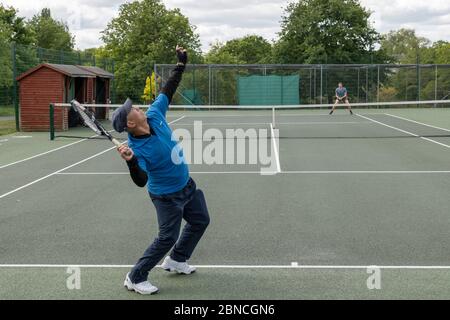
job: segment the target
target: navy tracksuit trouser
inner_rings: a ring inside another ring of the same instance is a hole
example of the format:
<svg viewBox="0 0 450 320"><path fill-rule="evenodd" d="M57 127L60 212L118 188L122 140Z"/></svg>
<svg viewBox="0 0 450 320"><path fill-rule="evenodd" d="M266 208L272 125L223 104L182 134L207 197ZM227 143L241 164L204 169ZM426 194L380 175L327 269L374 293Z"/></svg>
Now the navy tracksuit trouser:
<svg viewBox="0 0 450 320"><path fill-rule="evenodd" d="M133 268L130 274L130 280L134 283L139 283L147 280L148 275L151 269L155 267L160 260L174 247L170 255L172 259L178 262L184 262L189 259L203 234L209 224L210 220L205 198L203 192L199 189L197 189L194 181L191 177L186 186L181 190L172 194L162 195L149 194L156 209L159 227L159 233L157 238L153 242L145 251L143 255ZM186 220L186 224L180 236L180 231L182 219Z"/></svg>

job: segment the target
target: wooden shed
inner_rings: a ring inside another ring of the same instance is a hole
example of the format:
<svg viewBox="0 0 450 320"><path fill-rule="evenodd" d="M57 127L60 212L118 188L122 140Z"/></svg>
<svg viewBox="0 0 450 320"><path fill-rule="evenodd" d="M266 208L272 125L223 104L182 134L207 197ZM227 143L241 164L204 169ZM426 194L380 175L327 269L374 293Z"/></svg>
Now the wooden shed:
<svg viewBox="0 0 450 320"><path fill-rule="evenodd" d="M49 107L50 103L69 103L73 98L82 103L93 103L104 104L109 103L112 74L98 67L92 67L69 65L52 64L44 63L33 68L18 77L19 87L20 115L20 125L21 131L48 131L50 126L49 117ZM76 122L75 115L67 108L56 108L54 117L55 129L59 131L67 130L70 124ZM105 118L106 116L104 108L96 112L99 119Z"/></svg>

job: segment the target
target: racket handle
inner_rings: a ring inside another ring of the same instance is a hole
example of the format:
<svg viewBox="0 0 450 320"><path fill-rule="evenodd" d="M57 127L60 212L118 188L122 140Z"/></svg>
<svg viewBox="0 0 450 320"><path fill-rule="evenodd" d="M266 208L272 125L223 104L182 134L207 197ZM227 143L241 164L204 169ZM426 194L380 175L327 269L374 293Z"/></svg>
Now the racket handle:
<svg viewBox="0 0 450 320"><path fill-rule="evenodd" d="M114 138L111 139L111 140L113 144L117 147L120 147L122 145L119 141Z"/></svg>
<svg viewBox="0 0 450 320"><path fill-rule="evenodd" d="M114 145L116 145L116 147L119 147L123 144L121 143L117 140L114 138L111 139L111 140ZM125 154L126 156L130 156L131 154L131 152L126 152Z"/></svg>

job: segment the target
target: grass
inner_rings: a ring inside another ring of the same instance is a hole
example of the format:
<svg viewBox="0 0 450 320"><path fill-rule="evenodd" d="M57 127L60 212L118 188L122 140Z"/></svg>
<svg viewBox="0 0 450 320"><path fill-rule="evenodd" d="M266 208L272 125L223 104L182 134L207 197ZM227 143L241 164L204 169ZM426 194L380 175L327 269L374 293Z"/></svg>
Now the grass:
<svg viewBox="0 0 450 320"><path fill-rule="evenodd" d="M16 132L15 120L0 120L0 136L3 135L10 134Z"/></svg>
<svg viewBox="0 0 450 320"><path fill-rule="evenodd" d="M0 106L0 116L14 116L15 114L14 107L12 106Z"/></svg>

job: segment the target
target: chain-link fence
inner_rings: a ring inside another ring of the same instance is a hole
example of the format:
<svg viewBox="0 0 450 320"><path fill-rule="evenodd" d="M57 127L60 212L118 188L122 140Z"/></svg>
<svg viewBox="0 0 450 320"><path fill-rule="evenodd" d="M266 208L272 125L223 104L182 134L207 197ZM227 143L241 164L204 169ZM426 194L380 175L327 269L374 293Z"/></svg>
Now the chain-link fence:
<svg viewBox="0 0 450 320"><path fill-rule="evenodd" d="M325 64L321 65L191 65L187 67L177 95L172 103L183 105L242 105L243 88L239 84L241 80L249 77L260 76L259 81L264 84L263 78L269 76L279 76L281 80L287 76L298 76L298 89L299 104L326 104L334 102L335 90L340 81L347 88L350 100L354 102L366 103L373 102L409 101L435 100L448 99L450 95L450 65L426 65L422 64L402 65L379 65L375 64L359 65L334 65ZM261 85L259 90L253 91L255 101L261 102L261 96L267 96L279 91L268 85ZM160 64L155 66L155 72L164 82L169 76L173 65ZM281 98L279 104L289 100L290 91L286 90L282 95L286 95L286 99ZM267 99L267 104L273 104L273 99ZM244 95L248 98L248 92Z"/></svg>
<svg viewBox="0 0 450 320"><path fill-rule="evenodd" d="M110 59L104 58L99 59L93 53L76 51L50 50L32 46L26 46L13 43L0 45L0 114L5 115L15 115L20 102L18 98L18 84L15 79L20 75L30 69L42 63L66 64L90 66L97 66L114 74L114 61ZM113 80L111 96L113 103L115 99L115 88ZM18 117L16 117L16 128L18 129Z"/></svg>

